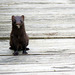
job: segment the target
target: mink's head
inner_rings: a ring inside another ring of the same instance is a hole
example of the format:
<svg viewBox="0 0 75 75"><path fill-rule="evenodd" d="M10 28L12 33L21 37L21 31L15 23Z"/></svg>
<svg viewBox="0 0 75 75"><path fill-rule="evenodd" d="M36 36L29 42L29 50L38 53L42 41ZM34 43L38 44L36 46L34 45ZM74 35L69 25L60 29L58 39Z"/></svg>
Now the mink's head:
<svg viewBox="0 0 75 75"><path fill-rule="evenodd" d="M24 25L24 15L20 16L12 16L12 26L19 29Z"/></svg>

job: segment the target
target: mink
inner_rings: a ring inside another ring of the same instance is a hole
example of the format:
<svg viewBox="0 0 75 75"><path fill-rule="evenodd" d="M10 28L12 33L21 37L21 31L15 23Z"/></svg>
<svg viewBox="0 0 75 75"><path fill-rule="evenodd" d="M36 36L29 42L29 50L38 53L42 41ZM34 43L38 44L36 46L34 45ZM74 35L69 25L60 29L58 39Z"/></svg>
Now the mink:
<svg viewBox="0 0 75 75"><path fill-rule="evenodd" d="M16 55L18 55L20 50L22 50L23 54L27 54L27 52L26 51L30 49L28 48L27 47L29 43L29 38L26 32L24 22L24 15L20 16L12 16L12 30L10 34L10 49L15 51L14 52L13 54Z"/></svg>

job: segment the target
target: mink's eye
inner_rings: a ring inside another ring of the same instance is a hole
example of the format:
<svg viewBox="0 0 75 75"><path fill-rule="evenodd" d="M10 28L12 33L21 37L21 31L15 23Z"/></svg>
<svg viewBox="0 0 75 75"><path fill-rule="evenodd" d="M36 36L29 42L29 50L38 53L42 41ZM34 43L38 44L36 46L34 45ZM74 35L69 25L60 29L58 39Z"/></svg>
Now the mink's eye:
<svg viewBox="0 0 75 75"><path fill-rule="evenodd" d="M20 21L22 23L23 23L21 19Z"/></svg>
<svg viewBox="0 0 75 75"><path fill-rule="evenodd" d="M14 20L14 23L16 23L16 20Z"/></svg>
<svg viewBox="0 0 75 75"><path fill-rule="evenodd" d="M12 19L13 23L17 23L16 22L15 18L13 21Z"/></svg>

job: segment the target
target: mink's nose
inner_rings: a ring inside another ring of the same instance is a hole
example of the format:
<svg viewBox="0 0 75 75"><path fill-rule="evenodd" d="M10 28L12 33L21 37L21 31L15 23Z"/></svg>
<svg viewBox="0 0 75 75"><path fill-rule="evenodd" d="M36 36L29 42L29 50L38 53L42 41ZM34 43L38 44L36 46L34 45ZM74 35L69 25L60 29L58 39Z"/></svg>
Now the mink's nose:
<svg viewBox="0 0 75 75"><path fill-rule="evenodd" d="M20 25L22 23L18 22L17 21L16 25Z"/></svg>
<svg viewBox="0 0 75 75"><path fill-rule="evenodd" d="M17 28L20 28L20 24L21 26L20 22L17 22L16 24Z"/></svg>

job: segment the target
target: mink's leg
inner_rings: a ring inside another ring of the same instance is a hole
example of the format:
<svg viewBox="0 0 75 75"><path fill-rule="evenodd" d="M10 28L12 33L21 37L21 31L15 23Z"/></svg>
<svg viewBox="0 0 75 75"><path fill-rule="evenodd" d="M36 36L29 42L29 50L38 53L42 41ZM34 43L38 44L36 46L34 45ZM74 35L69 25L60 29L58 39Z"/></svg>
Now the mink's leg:
<svg viewBox="0 0 75 75"><path fill-rule="evenodd" d="M28 54L26 51L26 47L24 45L23 47L23 54Z"/></svg>
<svg viewBox="0 0 75 75"><path fill-rule="evenodd" d="M17 48L15 48L13 55L15 55L15 56L19 54L18 51L18 45Z"/></svg>
<svg viewBox="0 0 75 75"><path fill-rule="evenodd" d="M30 49L28 48L26 48L26 51Z"/></svg>
<svg viewBox="0 0 75 75"><path fill-rule="evenodd" d="M23 49L23 54L28 54L25 49L24 51Z"/></svg>
<svg viewBox="0 0 75 75"><path fill-rule="evenodd" d="M17 50L15 52L15 49L13 55L15 55L15 56L19 54Z"/></svg>

